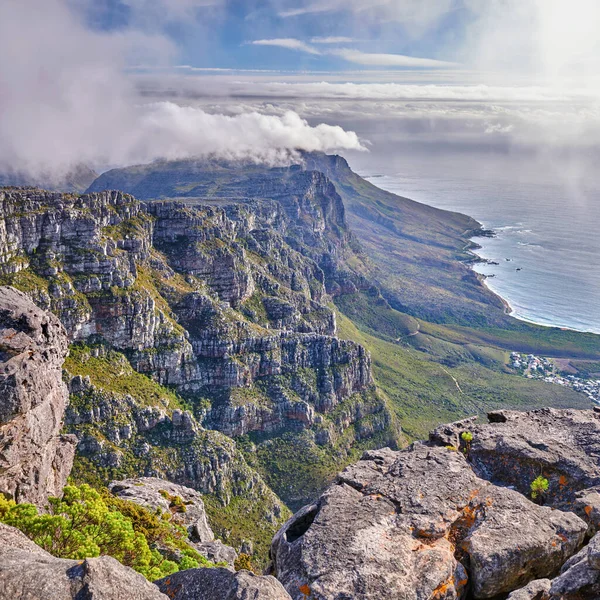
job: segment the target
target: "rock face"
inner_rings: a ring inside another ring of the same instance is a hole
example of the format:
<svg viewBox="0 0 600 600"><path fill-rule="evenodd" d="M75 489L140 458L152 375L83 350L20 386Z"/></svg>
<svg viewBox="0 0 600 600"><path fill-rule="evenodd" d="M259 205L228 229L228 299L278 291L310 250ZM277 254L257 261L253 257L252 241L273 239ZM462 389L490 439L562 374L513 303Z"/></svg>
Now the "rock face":
<svg viewBox="0 0 600 600"><path fill-rule="evenodd" d="M461 431L468 429L473 436L469 451L469 460L474 470L482 477L499 485L512 486L526 496L531 496L531 482L541 475L548 480L548 490L541 495L541 501L546 505L563 510L572 510L588 523L590 535L600 527L600 465L597 458L600 454L600 412L593 410L570 410L542 409L529 412L499 411L488 414L489 424L481 425L460 423L449 426L457 439Z"/></svg>
<svg viewBox="0 0 600 600"><path fill-rule="evenodd" d="M514 490L495 486L477 477L461 453L442 447L418 443L401 452L382 451L367 453L360 462L344 471L316 504L307 507L291 518L272 541L273 570L292 597L301 600L307 590L317 599L384 598L462 598L469 588L476 598L489 598L514 590L532 579L555 574L561 566L583 543L586 524L574 514L535 505Z"/></svg>
<svg viewBox="0 0 600 600"><path fill-rule="evenodd" d="M341 200L321 174L298 173L282 187L274 186L270 200L237 198L233 201L190 205L171 203L143 204L122 192L106 192L77 196L32 190L0 190L0 274L28 292L39 305L58 314L72 341L100 340L117 350L127 353L135 369L188 395L211 396L214 400L204 419L207 426L233 436L259 431L271 433L290 428L304 429L318 425L318 414L328 414L355 394L372 389L369 355L358 345L335 338L335 317L327 305L326 289L337 277L348 278L336 264L348 237ZM390 425L381 400L368 407L380 431ZM261 384L260 402L243 400L240 391Z"/></svg>
<svg viewBox="0 0 600 600"><path fill-rule="evenodd" d="M172 483L158 478L141 477L138 478L112 482L109 486L110 491L119 498L139 504L154 511L158 509L163 513L172 514L171 520L187 529L190 539L197 542L214 542L215 536L208 523L201 494L190 488Z"/></svg>
<svg viewBox="0 0 600 600"><path fill-rule="evenodd" d="M139 574L110 557L105 556L81 561L56 558L46 552L31 541L16 529L0 524L0 600L7 600L120 600L164 600L168 598Z"/></svg>
<svg viewBox="0 0 600 600"><path fill-rule="evenodd" d="M213 429L231 438L256 433L266 440L286 434L309 432L311 455L326 449L341 463L353 448L371 438L378 444L394 443L397 436L389 410L372 383L370 356L359 344L337 338L335 316L327 305L336 289L361 284L361 278L343 268L342 255L351 252L342 201L324 175L299 172L280 173L269 183L242 183L227 191L228 198L145 204L122 192L100 192L81 195L52 193L30 188L0 190L0 278L25 291L40 306L56 314L67 330L69 340L93 354L119 352L127 366L176 392L187 401L187 412L160 399L140 401L134 393L116 395L99 381L85 383L85 364L71 370L71 402L67 419L68 430L79 438L78 453L98 467L113 469L109 476L120 479L138 474L169 478L205 493L215 493L226 502L239 491L253 489L258 476L249 469L231 467L243 463L227 439L205 432Z"/></svg>
<svg viewBox="0 0 600 600"><path fill-rule="evenodd" d="M10 287L0 287L0 492L20 502L31 502L42 506L49 495L56 495L60 493L70 472L77 440L72 436L64 436L60 434L68 398L67 388L62 381L62 365L68 349L68 337L57 317L40 309L24 294Z"/></svg>
<svg viewBox="0 0 600 600"><path fill-rule="evenodd" d="M259 576L244 570L234 573L225 569L191 569L186 571L180 572L155 582L161 591L173 600L290 600L290 596L275 578L268 576Z"/></svg>

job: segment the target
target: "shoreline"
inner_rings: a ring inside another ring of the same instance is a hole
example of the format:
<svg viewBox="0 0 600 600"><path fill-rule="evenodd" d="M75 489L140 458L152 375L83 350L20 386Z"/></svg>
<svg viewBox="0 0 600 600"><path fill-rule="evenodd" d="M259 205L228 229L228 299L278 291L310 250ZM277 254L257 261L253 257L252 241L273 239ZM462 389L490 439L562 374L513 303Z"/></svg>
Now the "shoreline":
<svg viewBox="0 0 600 600"><path fill-rule="evenodd" d="M564 325L541 323L533 319L518 315L508 299L503 296L497 291L491 288L487 281L490 277L478 272L474 270L474 265L484 263L489 264L488 260L478 255L476 251L482 249L482 246L473 241L473 238L480 237L497 237L498 233L495 230L487 228L483 223L477 221L480 226L480 233L476 232L468 237L468 241L472 244L467 250L475 259L466 265L476 274L477 278L483 287L500 300L504 307L505 314L517 320L528 324L551 329L555 329L563 331L572 331L578 333L596 335L600 335L600 332L575 328Z"/></svg>

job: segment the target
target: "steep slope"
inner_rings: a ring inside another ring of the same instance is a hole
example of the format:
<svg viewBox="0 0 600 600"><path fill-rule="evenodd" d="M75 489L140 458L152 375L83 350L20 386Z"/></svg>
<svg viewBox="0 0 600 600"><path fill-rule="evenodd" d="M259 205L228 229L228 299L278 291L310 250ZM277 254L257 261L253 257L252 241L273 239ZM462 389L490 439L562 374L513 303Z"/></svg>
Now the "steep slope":
<svg viewBox="0 0 600 600"><path fill-rule="evenodd" d="M50 495L58 495L62 489L72 467L76 438L60 435L69 394L61 378L61 368L68 349L67 334L57 318L42 311L24 294L12 288L0 287L0 494L18 501L43 505Z"/></svg>
<svg viewBox="0 0 600 600"><path fill-rule="evenodd" d="M345 226L332 229L330 239L335 239L337 267L333 270L317 256L313 256L327 274L328 287L337 309L359 327L359 331L343 322L345 339L360 339L375 359L376 381L386 395L409 436L417 439L436 423L503 406L531 408L545 404L560 407L590 407L586 398L572 391L516 377L506 368L507 356L503 349L544 352L550 355L592 357L600 355L600 342L597 336L533 327L506 316L501 300L489 293L464 261L470 260L468 235L481 230L479 224L467 216L436 209L382 191L353 173L344 158L315 153L305 155L304 165L282 168L203 161L174 161L110 171L93 183L92 190L114 185L137 192L149 199L164 196L180 196L190 204L207 201L196 195L208 195L215 204L262 195L283 199L298 197L306 187L306 181L318 181L328 196L343 198L343 204L333 212L341 216L343 207L361 246ZM276 450L288 469L299 470L288 444L269 448L271 455ZM489 326L485 329L436 324L415 317L425 317L438 321L506 326L510 331ZM314 469L324 461L315 455ZM294 221L298 213L286 209ZM271 462L270 472L278 467Z"/></svg>
<svg viewBox="0 0 600 600"><path fill-rule="evenodd" d="M263 542L285 512L256 470L292 506L299 506L324 487L341 465L350 461L362 448L396 443L399 436L393 417L372 383L369 356L360 345L335 337L336 325L328 294L361 280L339 268L349 237L340 198L322 176L301 174L278 200L243 199L191 204L158 202L147 206L119 191L80 196L51 193L33 189L1 191L0 245L2 280L27 292L40 306L51 309L61 319L74 345L66 367L72 396L66 427L80 438L75 474L81 482L95 470L102 482L141 473L169 478L211 495L207 505L217 532L228 532L236 542L257 535ZM280 473L277 454L294 446L300 470ZM240 437L246 458L227 436ZM257 521L269 524L264 530L252 524Z"/></svg>

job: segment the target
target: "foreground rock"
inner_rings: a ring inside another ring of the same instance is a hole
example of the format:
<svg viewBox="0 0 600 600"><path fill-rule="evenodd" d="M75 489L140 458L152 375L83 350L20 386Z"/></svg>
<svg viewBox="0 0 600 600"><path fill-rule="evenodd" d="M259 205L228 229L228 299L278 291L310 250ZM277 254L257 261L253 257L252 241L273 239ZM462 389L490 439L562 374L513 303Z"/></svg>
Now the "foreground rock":
<svg viewBox="0 0 600 600"><path fill-rule="evenodd" d="M59 435L69 395L62 379L62 365L68 349L68 339L63 327L55 316L38 308L27 296L11 287L0 287L0 492L19 501L43 505L49 495L59 495L71 470L76 442L74 436Z"/></svg>
<svg viewBox="0 0 600 600"><path fill-rule="evenodd" d="M443 447L416 443L403 452L382 451L367 453L359 463L345 470L316 503L303 509L287 522L274 539L271 549L275 574L294 599L300 600L309 594L316 599L401 599L461 598L470 587L475 598L491 598L518 588L535 578L555 575L560 567L583 543L586 524L574 514L535 505L516 491L495 486L475 475L463 455Z"/></svg>
<svg viewBox="0 0 600 600"><path fill-rule="evenodd" d="M600 534L597 534L590 542L588 546L584 548L564 565L559 576L552 581L548 595L551 600L594 600L600 597Z"/></svg>
<svg viewBox="0 0 600 600"><path fill-rule="evenodd" d="M155 582L159 589L173 600L290 600L290 597L283 587L275 578L268 576L258 576L247 571L241 571L234 573L225 569L192 569L180 572Z"/></svg>
<svg viewBox="0 0 600 600"><path fill-rule="evenodd" d="M589 523L591 534L600 526L600 413L595 410L560 410L547 408L528 412L498 411L488 414L489 423L482 425L464 421L442 427L432 434L432 439L441 439L441 434L445 430L447 443L461 444L460 435L466 430L470 431L473 437L468 453L470 463L479 476L500 485L513 487L526 496L531 495L531 484L540 474L548 480L548 490L542 494L540 500L545 504L562 510L573 511Z"/></svg>
<svg viewBox="0 0 600 600"><path fill-rule="evenodd" d="M112 482L109 486L110 491L119 498L139 504L154 511L158 509L163 513L170 513L172 521L186 528L190 539L197 542L213 542L215 538L214 534L208 523L201 494L195 490L157 478L149 477L141 477L127 480Z"/></svg>
<svg viewBox="0 0 600 600"><path fill-rule="evenodd" d="M60 559L47 553L16 529L0 524L0 600L124 600L168 600L166 596L139 574L110 557L91 558L83 561Z"/></svg>

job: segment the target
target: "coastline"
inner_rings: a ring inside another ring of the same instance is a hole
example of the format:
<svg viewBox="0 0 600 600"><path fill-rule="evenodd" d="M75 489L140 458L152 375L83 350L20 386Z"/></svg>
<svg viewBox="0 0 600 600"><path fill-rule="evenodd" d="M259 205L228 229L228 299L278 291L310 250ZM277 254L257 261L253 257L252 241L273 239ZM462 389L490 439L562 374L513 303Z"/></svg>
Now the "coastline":
<svg viewBox="0 0 600 600"><path fill-rule="evenodd" d="M478 221L481 229L471 234L468 239L471 245L466 250L473 256L473 260L467 263L469 268L475 273L481 285L492 294L499 299L504 307L505 314L521 322L549 329L555 329L563 331L570 331L596 335L600 335L600 332L576 328L554 323L544 323L519 315L508 299L489 285L488 281L490 277L476 271L473 267L477 264L490 264L489 260L477 254L477 250L482 249L482 246L473 241L473 238L482 237L497 237L499 232L488 228L482 223Z"/></svg>

